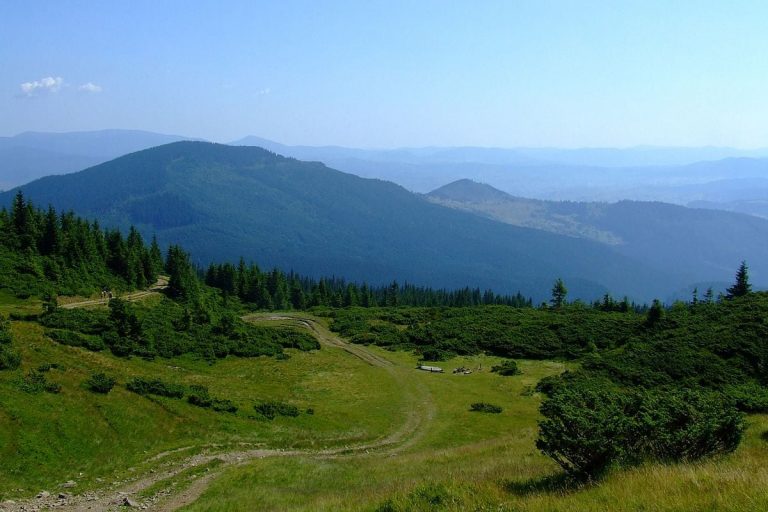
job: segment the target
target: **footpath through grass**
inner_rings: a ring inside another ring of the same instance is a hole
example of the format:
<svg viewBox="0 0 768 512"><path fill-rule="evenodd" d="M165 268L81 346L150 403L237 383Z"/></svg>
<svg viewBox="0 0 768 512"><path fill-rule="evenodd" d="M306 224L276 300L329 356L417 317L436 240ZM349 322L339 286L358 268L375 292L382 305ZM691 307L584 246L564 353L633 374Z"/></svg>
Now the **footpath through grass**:
<svg viewBox="0 0 768 512"><path fill-rule="evenodd" d="M151 360L118 358L106 352L94 352L58 344L47 338L39 324L13 321L14 348L22 353L22 368L0 374L0 500L29 497L44 489L54 492L62 482L76 481L75 492L104 487L145 472L159 462L149 460L163 452L183 448L190 448L162 458L163 463L188 456L204 448L215 451L269 447L322 449L376 440L399 427L406 411L394 380L388 374L338 350L323 349L307 353L288 349L289 359L228 357L213 364L190 357ZM230 399L240 408L236 414L216 412L191 405L184 400L138 395L125 389L127 379L137 376L157 378L174 383L207 386L212 396ZM60 393L25 393L19 383L28 372L53 363L56 367L44 373L47 380L61 385ZM269 422L257 416L252 405L262 400L277 400L295 405L301 413L296 417L278 417ZM118 385L107 395L94 394L82 384L96 371L116 377Z"/></svg>
<svg viewBox="0 0 768 512"><path fill-rule="evenodd" d="M627 471L615 471L598 484L572 488L562 482L560 468L534 448L540 396L530 392L540 378L565 370L564 364L544 361L520 361L521 375L503 378L488 371L498 359L482 356L456 358L439 364L448 370L461 366L484 369L471 375L431 374L414 370L416 357L401 352L393 353L369 348L397 362L400 374L412 382L426 385L435 404L435 412L425 431L405 450L333 458L303 457L263 459L225 470L195 502L182 510L194 511L273 510L331 511L494 510L551 511L726 510L747 511L768 509L768 416L750 415L747 437L735 454L695 464L647 465ZM470 413L468 405L479 400L502 406L502 414Z"/></svg>

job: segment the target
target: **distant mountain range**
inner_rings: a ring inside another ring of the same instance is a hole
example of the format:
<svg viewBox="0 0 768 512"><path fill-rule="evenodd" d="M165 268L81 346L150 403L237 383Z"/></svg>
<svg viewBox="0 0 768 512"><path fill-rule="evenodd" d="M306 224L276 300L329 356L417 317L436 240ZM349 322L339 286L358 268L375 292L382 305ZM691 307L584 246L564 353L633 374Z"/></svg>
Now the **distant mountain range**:
<svg viewBox="0 0 768 512"><path fill-rule="evenodd" d="M471 148L407 148L392 150L371 150L337 147L288 146L257 137L246 137L231 144L260 146L284 155L306 160L317 160L337 169L364 177L383 179L397 183L412 191L426 193L445 184L461 179L470 179L489 184L514 196L553 200L598 201L617 201L624 200L657 201L738 212L768 217L768 149L748 150L709 147L693 148L638 147L625 149Z"/></svg>
<svg viewBox="0 0 768 512"><path fill-rule="evenodd" d="M558 202L526 199L512 196L490 186L467 180L460 180L430 192L426 197L436 204L471 212L512 225L537 229L559 234L594 240L614 247L617 252L640 260L657 268L670 270L677 274L695 275L697 280L710 284L714 281L727 282L732 276L734 268L742 258L750 263L753 277L757 282L768 283L768 220L737 213L689 208L657 202L620 201L615 203L587 202Z"/></svg>
<svg viewBox="0 0 768 512"><path fill-rule="evenodd" d="M424 147L380 150L338 147L291 146L250 135L231 144L263 147L279 154L303 160L320 161L333 168L363 177L383 179L397 183L412 191L426 193L448 183L465 178L487 183L514 196L553 200L602 201L634 200L667 202L691 206L740 212L768 218L768 149L744 150L714 147L690 148L656 147L559 149L543 148ZM186 137L131 130L105 130L90 132L56 133L25 133L12 137L0 138L0 191L48 175L72 172L107 161L127 153L180 140L200 140Z"/></svg>
<svg viewBox="0 0 768 512"><path fill-rule="evenodd" d="M313 275L335 275L379 284L392 279L439 287L477 286L503 292L522 292L539 300L546 299L556 277L566 279L573 298L593 299L608 291L644 300L680 288L701 277L692 272L659 268L603 243L529 228L513 226L435 204L392 183L356 177L329 168L319 163L301 162L257 148L229 146L197 142L179 142L137 152L77 173L43 178L22 187L26 195L37 204L69 209L111 225L137 224L147 236L156 233L161 243L179 243L192 252L198 264L244 257L266 266L277 266ZM0 195L0 203L10 204L14 191ZM727 272L731 273L740 260L736 257Z"/></svg>
<svg viewBox="0 0 768 512"><path fill-rule="evenodd" d="M0 137L0 190L11 188L48 175L72 172L139 150L181 140L191 140L186 137L133 130L104 130L98 131L58 133L27 132L11 137Z"/></svg>

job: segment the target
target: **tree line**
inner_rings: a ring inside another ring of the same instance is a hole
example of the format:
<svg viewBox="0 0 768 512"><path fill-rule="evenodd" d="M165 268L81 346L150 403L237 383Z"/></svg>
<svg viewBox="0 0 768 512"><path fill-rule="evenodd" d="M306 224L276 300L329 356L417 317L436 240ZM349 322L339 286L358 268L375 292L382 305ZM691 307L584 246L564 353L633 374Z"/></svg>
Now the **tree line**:
<svg viewBox="0 0 768 512"><path fill-rule="evenodd" d="M393 281L389 285L378 286L349 282L337 277L316 279L290 272L286 273L278 269L263 271L255 264L247 265L242 257L238 265L227 263L209 265L204 274L205 285L220 289L225 296L237 298L260 309L295 309L300 310L319 306L336 308L349 307L387 307L406 306L429 307L464 307L484 305L504 305L521 308L532 306L532 300L518 293L514 295L499 295L490 290L482 291L478 288L466 288L455 290L438 289Z"/></svg>
<svg viewBox="0 0 768 512"><path fill-rule="evenodd" d="M34 275L52 283L60 283L75 274L75 279L92 287L106 285L112 276L116 276L124 287L131 288L143 288L154 282L164 265L162 252L155 239L147 246L138 230L131 226L126 237L117 229L102 229L97 220L92 222L76 216L73 212L59 213L50 205L47 210L37 208L18 191L10 208L0 210L0 247L19 258L15 269L18 273Z"/></svg>

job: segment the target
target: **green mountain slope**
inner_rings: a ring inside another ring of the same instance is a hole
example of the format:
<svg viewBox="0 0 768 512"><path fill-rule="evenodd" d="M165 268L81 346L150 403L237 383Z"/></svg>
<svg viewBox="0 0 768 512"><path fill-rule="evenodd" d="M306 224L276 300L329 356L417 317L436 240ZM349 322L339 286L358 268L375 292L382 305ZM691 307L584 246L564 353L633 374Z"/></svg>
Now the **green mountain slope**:
<svg viewBox="0 0 768 512"><path fill-rule="evenodd" d="M442 205L474 213L516 226L523 226L596 241L612 246L617 252L640 259L658 268L694 277L691 282L730 281L740 261L747 260L750 265L751 274L756 283L768 284L768 220L738 213L690 208L657 202L621 201L614 203L558 202L527 199L511 196L488 185L461 179L427 194L429 200Z"/></svg>
<svg viewBox="0 0 768 512"><path fill-rule="evenodd" d="M163 144L190 139L182 136L161 134L136 130L111 129L95 131L57 133L45 132L26 132L10 137L0 137L0 189L7 189L52 174L62 174L72 172L107 161L127 153Z"/></svg>
<svg viewBox="0 0 768 512"><path fill-rule="evenodd" d="M686 282L685 276L673 277L648 268L602 244L504 224L430 203L392 183L359 178L316 164L282 157L257 147L235 147L197 142L179 142L134 153L74 174L44 178L22 187L26 196L38 205L52 204L117 226L136 225L148 235L156 233L161 243L178 243L190 251L198 263L237 259L242 255L264 266L278 266L312 275L335 275L377 283L394 279L444 287L477 286L512 292L519 290L538 299L546 298L554 278L561 276L567 281L573 297L593 298L607 291L645 299ZM13 191L0 196L3 204L9 204Z"/></svg>

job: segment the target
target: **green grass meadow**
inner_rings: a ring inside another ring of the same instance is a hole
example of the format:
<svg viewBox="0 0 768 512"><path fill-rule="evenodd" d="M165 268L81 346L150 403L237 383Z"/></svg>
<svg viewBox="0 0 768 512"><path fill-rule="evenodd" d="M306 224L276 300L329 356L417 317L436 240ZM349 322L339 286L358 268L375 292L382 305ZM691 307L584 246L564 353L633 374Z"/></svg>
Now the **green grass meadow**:
<svg viewBox="0 0 768 512"><path fill-rule="evenodd" d="M275 455L231 465L216 460L176 475L174 483L212 472L211 484L184 511L286 510L321 511L491 510L496 511L768 511L768 415L750 415L747 436L734 454L694 464L650 465L609 473L602 481L573 488L560 478L560 469L535 448L540 395L532 391L541 378L573 367L573 363L518 360L522 374L505 378L489 371L500 359L487 356L459 357L440 363L447 373L435 374L416 370L417 356L368 346L366 350L395 364L378 368L336 346L310 352L287 350L289 359L228 357L212 364L189 356L172 359L118 358L110 354L60 345L45 337L37 323L13 321L14 347L22 353L22 369L0 373L0 500L26 498L71 479L77 482L76 492L111 486L202 452L221 453L258 448L293 448L317 453L285 456ZM235 415L193 407L184 400L140 396L125 390L125 382L133 376L156 377L172 383L207 385L212 396L230 399L240 407ZM45 373L47 379L62 385L60 394L21 392L18 384L26 372L52 362L59 366ZM265 420L254 414L253 405L260 400L279 400L298 406L301 415ZM108 395L93 394L82 384L95 371L115 376L118 384ZM0 311L32 313L41 306L0 295ZM503 407L501 414L470 412L470 403L486 402ZM450 370L461 366L473 369L472 375L454 375ZM147 492L166 485L161 481Z"/></svg>

